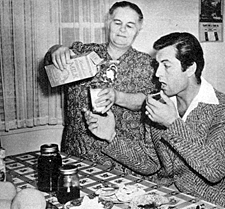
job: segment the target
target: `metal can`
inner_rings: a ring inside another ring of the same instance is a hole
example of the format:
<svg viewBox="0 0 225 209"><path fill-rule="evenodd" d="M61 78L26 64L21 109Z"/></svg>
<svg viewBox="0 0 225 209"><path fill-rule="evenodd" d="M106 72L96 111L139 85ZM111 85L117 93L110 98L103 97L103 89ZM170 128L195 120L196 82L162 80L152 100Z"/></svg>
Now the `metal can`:
<svg viewBox="0 0 225 209"><path fill-rule="evenodd" d="M60 154L59 153L58 145L56 144L45 144L40 147L40 150L41 154L38 159L38 164L37 168L38 172L38 181L37 185L39 190L46 192L53 192L57 190L57 185L59 174L59 169L62 165L62 159Z"/></svg>
<svg viewBox="0 0 225 209"><path fill-rule="evenodd" d="M75 165L67 164L69 165L64 165L61 167L60 168L60 174L58 182L57 192L57 196L58 200L61 204L64 204L69 201L72 200L79 198L80 198L80 188L78 172L77 166Z"/></svg>

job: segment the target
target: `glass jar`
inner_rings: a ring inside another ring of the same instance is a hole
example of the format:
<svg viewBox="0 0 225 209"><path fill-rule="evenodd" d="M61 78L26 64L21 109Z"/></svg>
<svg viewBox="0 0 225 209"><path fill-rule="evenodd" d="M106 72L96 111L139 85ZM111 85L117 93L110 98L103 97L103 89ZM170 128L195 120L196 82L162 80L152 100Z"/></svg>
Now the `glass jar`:
<svg viewBox="0 0 225 209"><path fill-rule="evenodd" d="M80 188L78 172L77 166L73 165L62 165L64 166L60 167L60 174L58 182L57 195L58 201L62 204L74 199L80 198Z"/></svg>
<svg viewBox="0 0 225 209"><path fill-rule="evenodd" d="M59 169L62 165L62 159L60 154L59 153L58 145L56 144L45 144L40 147L41 154L38 159L38 181L37 185L39 190L46 192L53 192L57 190L57 183L59 175Z"/></svg>

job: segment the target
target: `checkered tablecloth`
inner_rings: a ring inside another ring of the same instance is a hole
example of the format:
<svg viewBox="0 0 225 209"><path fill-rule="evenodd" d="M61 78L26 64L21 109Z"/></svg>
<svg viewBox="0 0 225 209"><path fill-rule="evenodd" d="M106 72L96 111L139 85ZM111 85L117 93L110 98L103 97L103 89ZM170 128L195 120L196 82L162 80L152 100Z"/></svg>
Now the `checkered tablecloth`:
<svg viewBox="0 0 225 209"><path fill-rule="evenodd" d="M98 189L107 183L115 185L123 183L126 184L137 184L146 191L156 192L160 194L176 200L177 204L175 205L177 209L183 208L188 209L196 209L197 204L198 205L205 209L222 209L222 207L217 206L208 202L204 201L187 194L177 192L169 188L158 186L157 184L144 180L139 179L133 176L124 174L114 170L110 170L103 166L73 157L66 157L66 154L61 153L63 164L74 164L78 165L79 169L79 173L81 189L81 196L94 193ZM37 176L37 159L40 154L39 150L34 152L32 152L6 157L6 163L7 175L10 175L14 184L16 185L18 191L27 187L36 188ZM62 209L63 205L59 203L56 197L55 193L43 193L48 203L48 208L55 208ZM126 205L118 204L113 207L113 209L118 209L122 208L125 209L128 207Z"/></svg>

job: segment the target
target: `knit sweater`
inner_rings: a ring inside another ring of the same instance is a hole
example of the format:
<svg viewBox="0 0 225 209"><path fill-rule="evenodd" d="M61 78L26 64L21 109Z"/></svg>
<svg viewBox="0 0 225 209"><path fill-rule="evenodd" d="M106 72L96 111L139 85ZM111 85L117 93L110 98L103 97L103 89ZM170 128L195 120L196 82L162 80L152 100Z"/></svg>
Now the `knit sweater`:
<svg viewBox="0 0 225 209"><path fill-rule="evenodd" d="M167 128L161 126L153 123L149 120L146 121L146 134L144 139L136 140L131 140L132 135L125 138L116 138L102 151L107 155L126 165L135 171L147 176L152 175L156 173L158 178L158 182L162 181L166 185L174 183L177 188L182 192L187 192L197 197L203 198L208 201L225 207L225 118L225 95L215 90L216 96L220 104L208 104L200 102L196 108L190 112L185 122L181 118L177 119Z"/></svg>

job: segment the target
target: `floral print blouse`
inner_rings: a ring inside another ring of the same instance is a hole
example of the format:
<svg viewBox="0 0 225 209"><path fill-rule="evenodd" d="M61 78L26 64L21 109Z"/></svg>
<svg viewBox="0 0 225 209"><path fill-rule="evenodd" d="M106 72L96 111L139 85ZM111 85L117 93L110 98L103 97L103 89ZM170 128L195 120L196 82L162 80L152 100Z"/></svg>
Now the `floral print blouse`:
<svg viewBox="0 0 225 209"><path fill-rule="evenodd" d="M117 60L118 62L116 65L117 69L114 75L111 75L113 71L107 72L106 68L102 68L100 72L94 78L90 78L69 84L64 86L66 102L65 109L66 122L63 134L62 145L62 151L75 156L90 160L93 162L99 163L104 165L124 171L126 169L120 164L116 163L116 161L103 154L101 151L108 143L97 138L87 129L82 110L85 107L90 109L90 99L88 91L88 88L94 83L100 84L103 80L115 89L122 92L133 93L141 92L145 94L152 92L156 87L153 81L154 70L152 66L153 60L150 55L138 51L130 46L130 49ZM132 111L123 107L118 106L114 104L111 108L116 118L116 130L118 137L129 138L129 135L135 136L132 139L140 139L144 132L144 127L141 120L142 116L142 111ZM84 44L80 42L74 42L71 48L75 54L81 54L95 51L105 62L112 61L112 59L107 51L107 43L101 44L92 43L90 44Z"/></svg>

